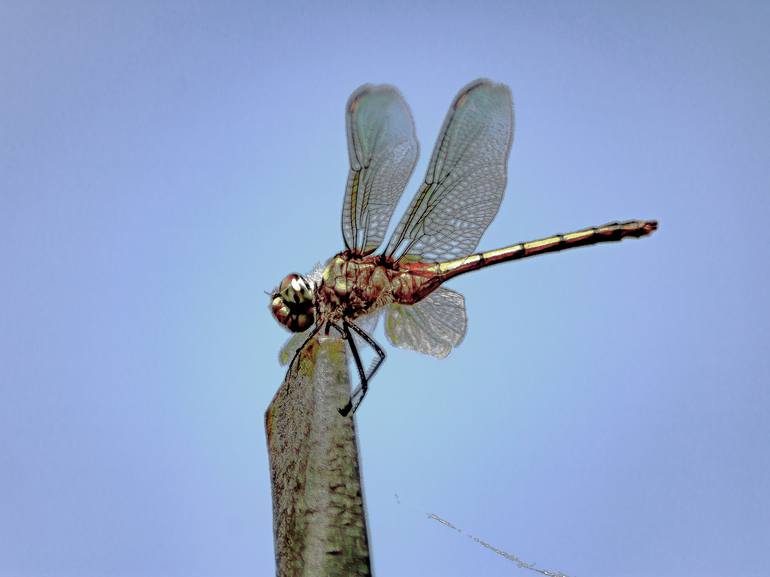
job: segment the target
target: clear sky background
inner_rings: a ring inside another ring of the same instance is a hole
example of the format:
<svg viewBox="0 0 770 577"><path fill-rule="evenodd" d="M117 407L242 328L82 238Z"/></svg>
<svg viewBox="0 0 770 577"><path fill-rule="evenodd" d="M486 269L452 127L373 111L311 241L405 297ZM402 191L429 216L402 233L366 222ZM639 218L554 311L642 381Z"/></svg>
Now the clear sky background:
<svg viewBox="0 0 770 577"><path fill-rule="evenodd" d="M266 295L288 271L304 272L342 248L339 217L347 168L343 111L348 94L363 82L388 82L400 87L414 114L423 155L397 213L413 194L452 96L467 82L482 75L512 86L517 118L506 198L480 246L483 250L618 219L658 218L662 228L652 237L504 265L458 279L451 287L466 294L470 330L462 346L443 361L388 347L389 357L357 417L375 571L379 577L515 576L529 573L422 515L433 512L495 546L574 577L766 576L770 546L770 394L767 221L770 216L770 10L767 3L599 2L290 3L220 2L4 2L0 11L0 577L242 577L274 574L271 502L263 413L284 375L276 356L287 335L269 315Z"/></svg>

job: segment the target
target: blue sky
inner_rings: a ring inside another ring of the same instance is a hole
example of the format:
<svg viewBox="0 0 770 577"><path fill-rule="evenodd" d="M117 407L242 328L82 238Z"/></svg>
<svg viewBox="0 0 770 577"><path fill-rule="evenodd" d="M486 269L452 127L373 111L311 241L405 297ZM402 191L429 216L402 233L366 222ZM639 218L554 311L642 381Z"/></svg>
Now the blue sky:
<svg viewBox="0 0 770 577"><path fill-rule="evenodd" d="M770 539L770 450L767 270L770 167L769 8L764 3L579 3L503 2L268 4L242 2L0 3L0 394L0 576L230 577L273 574L271 503L263 414L284 374L276 355L287 335L269 316L265 294L289 271L303 272L342 249L339 220L347 166L343 115L346 98L362 82L398 85L414 112L422 156L397 212L403 210L416 187L448 105L459 87L482 75L512 87L517 122L505 200L479 248L486 249L619 219L658 218L662 228L651 238L511 263L457 279L451 287L465 294L470 326L463 345L442 361L393 348L357 417L375 572L381 576L507 576L528 573L422 515L429 511L521 559L576 576L765 576Z"/></svg>

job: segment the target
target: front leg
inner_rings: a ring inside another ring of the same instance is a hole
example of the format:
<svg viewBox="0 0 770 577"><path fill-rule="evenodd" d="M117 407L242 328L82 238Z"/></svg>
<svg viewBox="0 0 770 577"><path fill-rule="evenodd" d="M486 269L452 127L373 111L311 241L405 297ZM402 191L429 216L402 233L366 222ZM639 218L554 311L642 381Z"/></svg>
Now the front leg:
<svg viewBox="0 0 770 577"><path fill-rule="evenodd" d="M312 338L319 332L323 325L322 323L317 323L300 347L297 348L288 367L289 373L292 369L295 361L301 352ZM328 333L328 327L327 329L327 335Z"/></svg>

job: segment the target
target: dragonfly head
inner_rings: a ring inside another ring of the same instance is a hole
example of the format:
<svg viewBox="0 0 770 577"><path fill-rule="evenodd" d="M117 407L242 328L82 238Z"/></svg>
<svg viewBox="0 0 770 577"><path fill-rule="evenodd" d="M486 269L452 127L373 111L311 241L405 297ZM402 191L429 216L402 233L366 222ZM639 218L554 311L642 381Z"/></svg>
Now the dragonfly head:
<svg viewBox="0 0 770 577"><path fill-rule="evenodd" d="M315 323L314 284L299 274L292 273L286 276L281 282L279 286L272 294L271 310L277 321L293 332L304 332Z"/></svg>

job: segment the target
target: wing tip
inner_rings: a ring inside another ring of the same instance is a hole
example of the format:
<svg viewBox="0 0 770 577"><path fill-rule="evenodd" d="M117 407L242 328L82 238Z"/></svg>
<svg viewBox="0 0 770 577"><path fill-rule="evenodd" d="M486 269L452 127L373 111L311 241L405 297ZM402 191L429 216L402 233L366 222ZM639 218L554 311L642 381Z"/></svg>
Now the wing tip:
<svg viewBox="0 0 770 577"><path fill-rule="evenodd" d="M476 90L486 88L492 91L499 91L512 102L512 97L510 87L503 83L498 83L490 79L484 77L480 77L466 84L458 93L453 103L453 108L456 109L460 107L466 102L469 95Z"/></svg>
<svg viewBox="0 0 770 577"><path fill-rule="evenodd" d="M356 88L351 94L348 100L348 108L358 103L363 97L368 96L374 93L388 93L397 96L403 100L403 96L397 87L388 83L381 84L365 83Z"/></svg>

